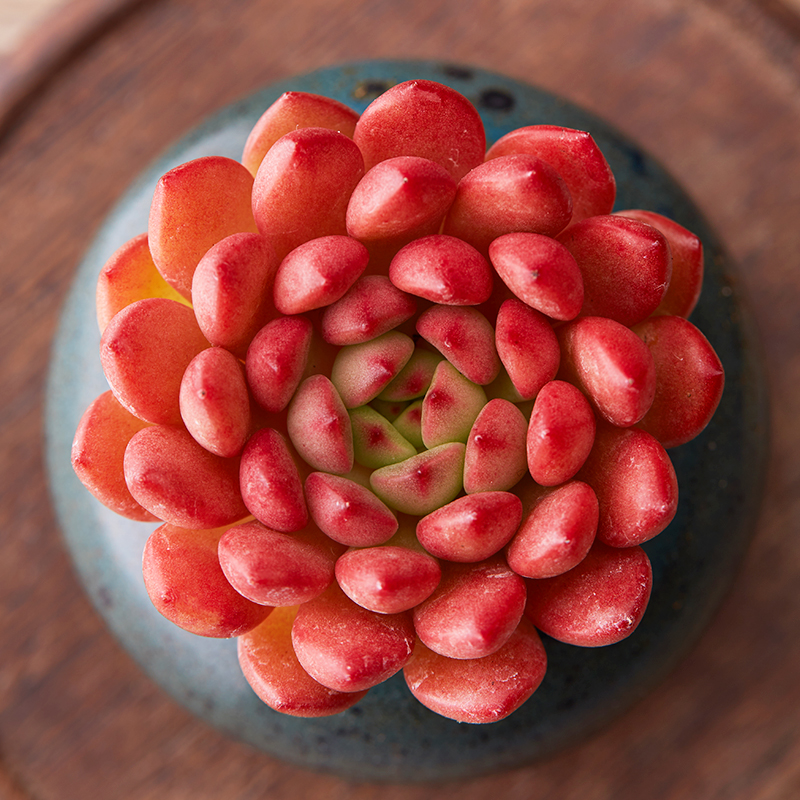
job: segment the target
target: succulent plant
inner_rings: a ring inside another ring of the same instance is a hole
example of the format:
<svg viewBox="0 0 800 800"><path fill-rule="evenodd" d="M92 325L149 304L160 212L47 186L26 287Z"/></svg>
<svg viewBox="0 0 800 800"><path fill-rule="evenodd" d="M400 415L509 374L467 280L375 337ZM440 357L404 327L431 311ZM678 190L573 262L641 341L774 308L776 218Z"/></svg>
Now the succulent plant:
<svg viewBox="0 0 800 800"><path fill-rule="evenodd" d="M519 128L487 147L481 117L466 98L442 84L420 79L397 84L375 99L360 116L336 100L289 91L265 111L245 143L241 161L209 154L164 174L153 196L148 231L125 244L104 266L96 286L102 365L110 386L85 412L73 441L72 466L90 492L120 515L159 525L147 541L143 562L145 585L155 608L174 623L201 636L237 637L241 669L256 693L272 708L297 716L329 716L354 705L374 686L402 670L411 693L429 709L462 722L491 722L512 713L539 688L548 664L541 634L582 647L608 646L631 635L646 611L653 575L642 544L666 529L677 509L678 486L667 449L685 443L705 429L725 385L722 365L704 335L687 319L699 297L703 273L702 244L692 232L650 210L614 211L615 177L589 133L548 125Z"/></svg>

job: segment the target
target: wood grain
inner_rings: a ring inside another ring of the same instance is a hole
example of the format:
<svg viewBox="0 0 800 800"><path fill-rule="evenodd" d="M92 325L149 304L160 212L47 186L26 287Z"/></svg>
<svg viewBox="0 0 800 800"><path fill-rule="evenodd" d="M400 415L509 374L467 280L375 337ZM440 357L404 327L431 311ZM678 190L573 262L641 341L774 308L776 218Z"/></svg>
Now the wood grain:
<svg viewBox="0 0 800 800"><path fill-rule="evenodd" d="M571 800L698 799L779 800L800 796L800 607L796 589L800 575L800 255L800 81L796 35L758 4L726 0L598 0L590 5L576 0L408 0L401 4L364 0L231 0L223 7L211 0L165 0L134 4L73 50L4 118L0 144L0 330L2 379L0 545L0 795L1 799L246 800L253 798L472 800L493 796ZM772 396L773 435L769 482L758 532L734 589L699 645L659 689L593 740L542 763L464 785L379 787L318 775L283 764L224 737L187 715L142 675L93 612L72 573L48 499L42 460L42 402L50 343L70 276L106 212L131 180L167 145L210 112L271 81L337 62L375 57L443 58L499 71L555 91L603 116L646 146L682 181L728 245L759 323Z"/></svg>
<svg viewBox="0 0 800 800"><path fill-rule="evenodd" d="M47 0L42 3L26 2L17 9L17 13L23 16L19 28L6 44L7 49L0 54L0 132L14 120L16 116L46 88L50 80L69 64L74 57L116 23L141 0Z"/></svg>

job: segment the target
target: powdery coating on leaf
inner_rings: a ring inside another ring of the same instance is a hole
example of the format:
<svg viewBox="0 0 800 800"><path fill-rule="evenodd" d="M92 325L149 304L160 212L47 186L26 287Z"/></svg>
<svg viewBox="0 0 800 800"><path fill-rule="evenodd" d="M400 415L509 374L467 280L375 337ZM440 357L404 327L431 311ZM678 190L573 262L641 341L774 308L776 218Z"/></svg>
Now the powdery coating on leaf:
<svg viewBox="0 0 800 800"><path fill-rule="evenodd" d="M395 85L374 100L362 114L354 132L354 139L363 154L367 169L386 159L398 156L418 156L437 162L450 172L456 181L484 160L486 146L483 122L476 109L467 99L451 88L426 80L412 80Z"/></svg>
<svg viewBox="0 0 800 800"><path fill-rule="evenodd" d="M668 449L692 440L708 425L721 400L725 381L724 369L715 351L704 335L690 322L679 316L657 316L637 325L633 330L645 342L654 358L656 377L655 395L651 407L638 425L653 435Z"/></svg>
<svg viewBox="0 0 800 800"><path fill-rule="evenodd" d="M156 521L157 517L140 505L132 496L126 484L123 468L124 452L131 437L148 424L131 414L118 402L111 391L107 390L96 398L85 411L78 425L71 449L71 459L72 467L83 484L99 501L119 515L138 521Z"/></svg>
<svg viewBox="0 0 800 800"><path fill-rule="evenodd" d="M697 236L674 221L652 211L634 209L617 212L620 216L629 217L651 225L659 230L668 241L672 258L672 272L668 289L655 313L660 314L673 314L688 318L698 302L701 293L704 271L704 254L702 241Z"/></svg>
<svg viewBox="0 0 800 800"><path fill-rule="evenodd" d="M387 506L367 488L346 477L315 472L306 477L305 492L310 514L317 526L333 540L349 546L366 547L386 543L398 530L398 520Z"/></svg>
<svg viewBox="0 0 800 800"><path fill-rule="evenodd" d="M339 132L351 138L359 115L353 110L336 100L323 96L302 92L290 91L282 94L261 116L249 134L243 150L242 163L255 176L264 156L273 144L284 135L302 127L321 127Z"/></svg>
<svg viewBox="0 0 800 800"><path fill-rule="evenodd" d="M553 319L563 321L573 319L581 312L584 301L584 291L582 274L575 259L566 247L550 237L535 233L515 232L503 235L493 240L489 246L489 258L501 279L520 300Z"/></svg>
<svg viewBox="0 0 800 800"><path fill-rule="evenodd" d="M425 446L422 436L422 424L421 426L423 399L419 399L410 403L395 419L393 423L396 430L419 451L424 450Z"/></svg>
<svg viewBox="0 0 800 800"><path fill-rule="evenodd" d="M426 553L399 546L386 546L352 550L339 558L336 564L336 577L339 585L348 597L359 605L375 612L392 614L407 611L427 599L439 583L441 570L436 559Z"/></svg>
<svg viewBox="0 0 800 800"><path fill-rule="evenodd" d="M334 550L320 533L312 528L301 532L287 534L271 530L257 522L248 522L228 530L219 541L218 552L221 567L226 577L239 593L258 604L272 606L294 606L311 600L327 588L334 579L334 565L339 549Z"/></svg>
<svg viewBox="0 0 800 800"><path fill-rule="evenodd" d="M417 347L408 362L398 374L379 395L379 399L387 401L395 401L401 403L423 397L429 389L437 368L442 359L440 354Z"/></svg>
<svg viewBox="0 0 800 800"><path fill-rule="evenodd" d="M354 452L353 431L349 415L335 387L329 378L321 374L311 376L300 384L288 408L287 421L287 432L294 447L304 462L314 469L337 474L349 472L354 467Z"/></svg>
<svg viewBox="0 0 800 800"><path fill-rule="evenodd" d="M149 297L164 297L187 304L187 300L167 283L157 270L150 252L147 233L136 236L127 242L114 252L104 265L99 275L96 290L96 305L99 329L102 334L106 326L116 313L132 302Z"/></svg>
<svg viewBox="0 0 800 800"><path fill-rule="evenodd" d="M444 656L459 659L480 658L497 651L508 639L518 625L525 607L526 590L524 580L510 569L502 557L496 556L480 562L468 564L447 563L443 566L442 579L434 594L414 609L414 626L420 639L427 647Z"/></svg>
<svg viewBox="0 0 800 800"><path fill-rule="evenodd" d="M302 666L315 680L337 691L362 691L384 681L400 670L406 664L414 649L415 638L410 614L378 614L363 608L352 602L336 584L324 593L301 606L292 628L292 639L297 656Z"/></svg>
<svg viewBox="0 0 800 800"><path fill-rule="evenodd" d="M457 441L437 446L405 460L374 471L370 477L370 485L375 494L389 506L402 513L422 516L449 502L457 497L463 486L463 470L465 445Z"/></svg>
<svg viewBox="0 0 800 800"><path fill-rule="evenodd" d="M312 344L313 330L311 321L303 316L280 317L267 323L255 336L248 347L245 362L248 383L255 399L266 411L277 413L286 408L299 384L306 369Z"/></svg>
<svg viewBox="0 0 800 800"><path fill-rule="evenodd" d="M642 419L652 404L656 389L656 376L654 359L648 348L631 329L610 318L593 316L588 316L562 325L557 331L562 353L559 376L581 389L606 421L622 428L634 425Z"/></svg>
<svg viewBox="0 0 800 800"><path fill-rule="evenodd" d="M370 405L356 407L349 412L353 433L355 461L362 466L372 470L400 462L417 454L417 448L403 436L393 424Z"/></svg>
<svg viewBox="0 0 800 800"><path fill-rule="evenodd" d="M588 400L575 386L564 381L551 381L544 386L535 399L527 432L527 462L531 476L539 485L550 486L562 484L574 477L585 462L593 446L596 427L595 417Z"/></svg>
<svg viewBox="0 0 800 800"><path fill-rule="evenodd" d="M208 249L227 236L236 233L257 231L251 205L253 178L244 166L235 160L219 156L204 156L174 168L161 177L155 190L149 217L148 234L151 253L159 272L172 287L186 298L191 297L193 274L197 264Z"/></svg>
<svg viewBox="0 0 800 800"><path fill-rule="evenodd" d="M528 470L525 444L528 423L522 411L510 401L497 397L484 405L474 423L466 443L464 478L465 493L512 490Z"/></svg>
<svg viewBox="0 0 800 800"><path fill-rule="evenodd" d="M193 358L209 345L199 328L192 310L186 306L173 300L161 298L149 298L134 302L118 312L105 328L100 345L100 357L104 373L117 400L134 415L146 421L161 424L181 424L179 401L180 384L186 368Z"/></svg>
<svg viewBox="0 0 800 800"><path fill-rule="evenodd" d="M493 556L507 543L516 532L522 519L523 508L520 499L510 492L490 491L461 497L422 518L417 525L416 532L419 542L434 556L456 562L477 562Z"/></svg>
<svg viewBox="0 0 800 800"><path fill-rule="evenodd" d="M662 301L669 285L672 272L672 257L668 242L662 233L652 226L634 219L613 215L606 215L587 218L565 230L558 239L573 255L581 271L584 287L584 303L581 314L611 318L626 326L631 326L645 319L656 310Z"/></svg>
<svg viewBox="0 0 800 800"><path fill-rule="evenodd" d="M662 532L676 515L678 500L678 487L676 474L669 456L656 439L646 432L635 428L621 429L606 424L598 426L595 445L586 463L577 477L593 487L600 505L600 518L597 534L599 540L615 547L628 547L641 544Z"/></svg>
<svg viewBox="0 0 800 800"><path fill-rule="evenodd" d="M393 284L405 292L439 304L458 306L472 306L485 302L490 298L493 286L492 270L486 258L468 243L453 236L436 234L417 239L399 250L389 265L389 276Z"/></svg>
<svg viewBox="0 0 800 800"><path fill-rule="evenodd" d="M345 216L350 195L364 172L363 158L357 146L346 135L323 128L302 128L282 136L267 152L256 174L252 195L252 209L258 229L273 245L280 258L309 240L325 236L346 234Z"/></svg>
<svg viewBox="0 0 800 800"><path fill-rule="evenodd" d="M340 349L335 358L331 372L331 379L347 409L355 408L366 404L378 396L410 359L415 347L413 340L407 335L397 331L391 331L364 343L346 346Z"/></svg>
<svg viewBox="0 0 800 800"><path fill-rule="evenodd" d="M502 303L497 315L495 331L495 338L498 355L521 399L529 400L534 398L546 383L556 377L561 362L561 352L557 336L546 316L517 299L508 299Z"/></svg>
<svg viewBox="0 0 800 800"><path fill-rule="evenodd" d="M474 169L462 179L444 225L443 232L467 241L482 253L486 253L492 241L502 235L514 232L525 232L556 236L567 226L572 216L572 201L567 187L560 175L547 163L533 156L521 154L501 157L487 161Z"/></svg>
<svg viewBox="0 0 800 800"><path fill-rule="evenodd" d="M482 658L467 660L451 659L437 654L418 643L413 657L404 670L407 685L416 698L424 705L437 713L460 722L477 723L491 723L506 717L519 707L536 691L544 677L547 665L546 653L539 637L533 626L523 619L504 645L496 652Z"/></svg>
<svg viewBox="0 0 800 800"><path fill-rule="evenodd" d="M296 613L296 608L277 608L260 626L238 638L238 659L245 678L256 693L267 705L279 712L299 717L318 717L336 714L352 706L366 695L367 690L356 692L338 692L323 686L316 681L302 668L292 646L291 629Z"/></svg>
<svg viewBox="0 0 800 800"><path fill-rule="evenodd" d="M605 646L625 639L635 630L644 615L652 587L652 570L648 557L640 547L615 548L596 541L588 554L577 566L562 575L538 581L528 581L528 599L525 613L537 628L560 641L584 647Z"/></svg>
<svg viewBox="0 0 800 800"><path fill-rule="evenodd" d="M283 314L300 314L330 305L338 300L346 293L365 270L369 257L367 249L357 240L347 236L331 235L317 238L305 242L294 249L282 260L275 276L274 293L275 307Z"/></svg>
<svg viewBox="0 0 800 800"><path fill-rule="evenodd" d="M160 519L180 527L196 529L208 529L231 524L245 518L248 514L240 492L238 459L222 458L209 452L196 442L185 429L170 426L154 425L143 429L132 437L125 451L124 468L126 482L134 498L145 508Z"/></svg>
<svg viewBox="0 0 800 800"><path fill-rule="evenodd" d="M143 573L146 590L156 609L165 617L180 627L198 635L216 638L228 638L239 636L256 627L270 614L272 608L253 603L234 590L223 574L217 555L217 547L224 530L198 531L165 524L151 534L145 546L143 558Z"/></svg>
<svg viewBox="0 0 800 800"><path fill-rule="evenodd" d="M308 522L308 512L303 492L303 487L298 468L286 439L278 430L263 427L248 440L241 457L240 482L242 497L250 513L266 526L282 532L290 532L302 529Z"/></svg>
<svg viewBox="0 0 800 800"><path fill-rule="evenodd" d="M590 216L611 213L616 195L616 183L612 172L605 158L591 135L587 132L551 125L534 125L519 128L503 136L488 149L487 160L501 156L522 153L535 155L554 167L568 187L573 204L572 224Z"/></svg>
<svg viewBox="0 0 800 800"><path fill-rule="evenodd" d="M243 356L255 333L278 313L272 300L273 287L279 264L276 254L264 237L254 233L240 233L226 237L209 249L200 260L193 275L191 298L196 318L203 333L212 344L229 349L238 356Z"/></svg>
<svg viewBox="0 0 800 800"><path fill-rule="evenodd" d="M456 192L456 182L445 168L431 160L413 156L401 156L379 162L366 173L354 190L347 208L347 228L349 235L367 243L380 242L393 243L397 247L415 238L437 233Z"/></svg>
<svg viewBox="0 0 800 800"><path fill-rule="evenodd" d="M436 367L429 387L422 401L421 416L421 437L427 449L451 442L467 442L472 426L487 402L487 395L482 387L468 379L448 361L441 361Z"/></svg>
<svg viewBox="0 0 800 800"><path fill-rule="evenodd" d="M190 363L185 372L180 387L179 402L182 420L195 440L206 449L219 456L231 458L239 455L250 431L250 401L243 367L233 354L223 348L214 347L201 351Z"/></svg>
<svg viewBox="0 0 800 800"><path fill-rule="evenodd" d="M412 317L416 313L417 303L412 296L396 288L386 275L366 275L358 279L342 298L325 308L321 322L321 333L326 342L336 345L347 345L363 343L386 333Z"/></svg>
<svg viewBox="0 0 800 800"><path fill-rule="evenodd" d="M587 554L595 539L599 518L599 504L594 490L582 481L574 480L557 487L536 489L521 525L506 550L506 556L509 566L517 573L528 578L549 578L563 573L578 565Z"/></svg>
<svg viewBox="0 0 800 800"><path fill-rule="evenodd" d="M441 305L436 304L430 307L418 317L416 327L419 334L442 354L458 371L475 384L484 385L490 384L498 376L501 365L495 343L495 335L493 327L486 317L476 308Z"/></svg>

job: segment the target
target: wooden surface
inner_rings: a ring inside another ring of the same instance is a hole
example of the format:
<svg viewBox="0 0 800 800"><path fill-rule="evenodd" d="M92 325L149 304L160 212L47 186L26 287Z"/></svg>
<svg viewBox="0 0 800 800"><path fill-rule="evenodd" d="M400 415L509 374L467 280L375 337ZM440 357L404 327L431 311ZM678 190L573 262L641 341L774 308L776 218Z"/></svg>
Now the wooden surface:
<svg viewBox="0 0 800 800"><path fill-rule="evenodd" d="M400 4L375 0L263 0L98 2L70 37L42 38L15 95L0 95L0 399L0 800L206 800L382 798L618 800L789 800L800 796L800 343L800 29L791 4L727 0L406 0ZM760 327L772 394L773 436L769 478L761 522L739 580L701 642L660 688L596 738L542 763L460 786L362 786L284 765L227 739L190 717L145 678L109 635L74 579L49 502L42 463L42 397L51 337L71 274L107 210L134 176L171 141L210 112L270 81L337 62L372 57L446 58L500 71L562 94L608 119L647 146L688 188L737 260Z"/></svg>

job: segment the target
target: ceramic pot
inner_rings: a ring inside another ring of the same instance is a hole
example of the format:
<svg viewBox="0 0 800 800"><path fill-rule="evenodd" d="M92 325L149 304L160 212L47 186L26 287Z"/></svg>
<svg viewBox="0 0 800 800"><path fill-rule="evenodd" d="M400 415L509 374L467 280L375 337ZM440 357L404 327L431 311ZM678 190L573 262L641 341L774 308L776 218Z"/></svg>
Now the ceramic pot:
<svg viewBox="0 0 800 800"><path fill-rule="evenodd" d="M419 781L468 777L527 764L598 731L653 688L697 640L730 585L753 531L764 471L767 425L764 385L754 329L728 257L692 201L651 156L608 124L558 97L501 76L476 69L433 62L385 61L345 64L278 83L222 111L186 137L141 175L109 216L79 268L64 308L54 347L47 396L47 460L57 514L80 580L114 635L147 674L178 701L206 722L282 760L356 780ZM145 592L141 572L142 549L153 526L122 519L98 504L80 484L70 466L70 445L82 412L107 386L100 367L93 295L98 272L114 249L147 228L148 208L156 181L168 168L201 155L216 154L239 158L248 132L266 107L283 92L291 89L332 96L360 111L388 85L412 78L432 79L450 85L472 100L484 119L488 143L514 128L535 123L549 123L590 131L612 167L618 183L617 208L648 208L672 218L702 237L707 257L704 292L692 319L709 338L726 368L726 391L711 425L695 441L670 451L677 472L681 494L678 514L668 529L645 546L655 571L652 598L643 622L631 637L616 645L597 649L576 648L544 638L549 662L546 678L534 696L509 718L489 725L458 724L428 711L411 696L400 674L374 689L352 709L331 718L301 719L278 714L262 703L246 683L238 666L235 641L202 639L179 629L156 613Z"/></svg>

